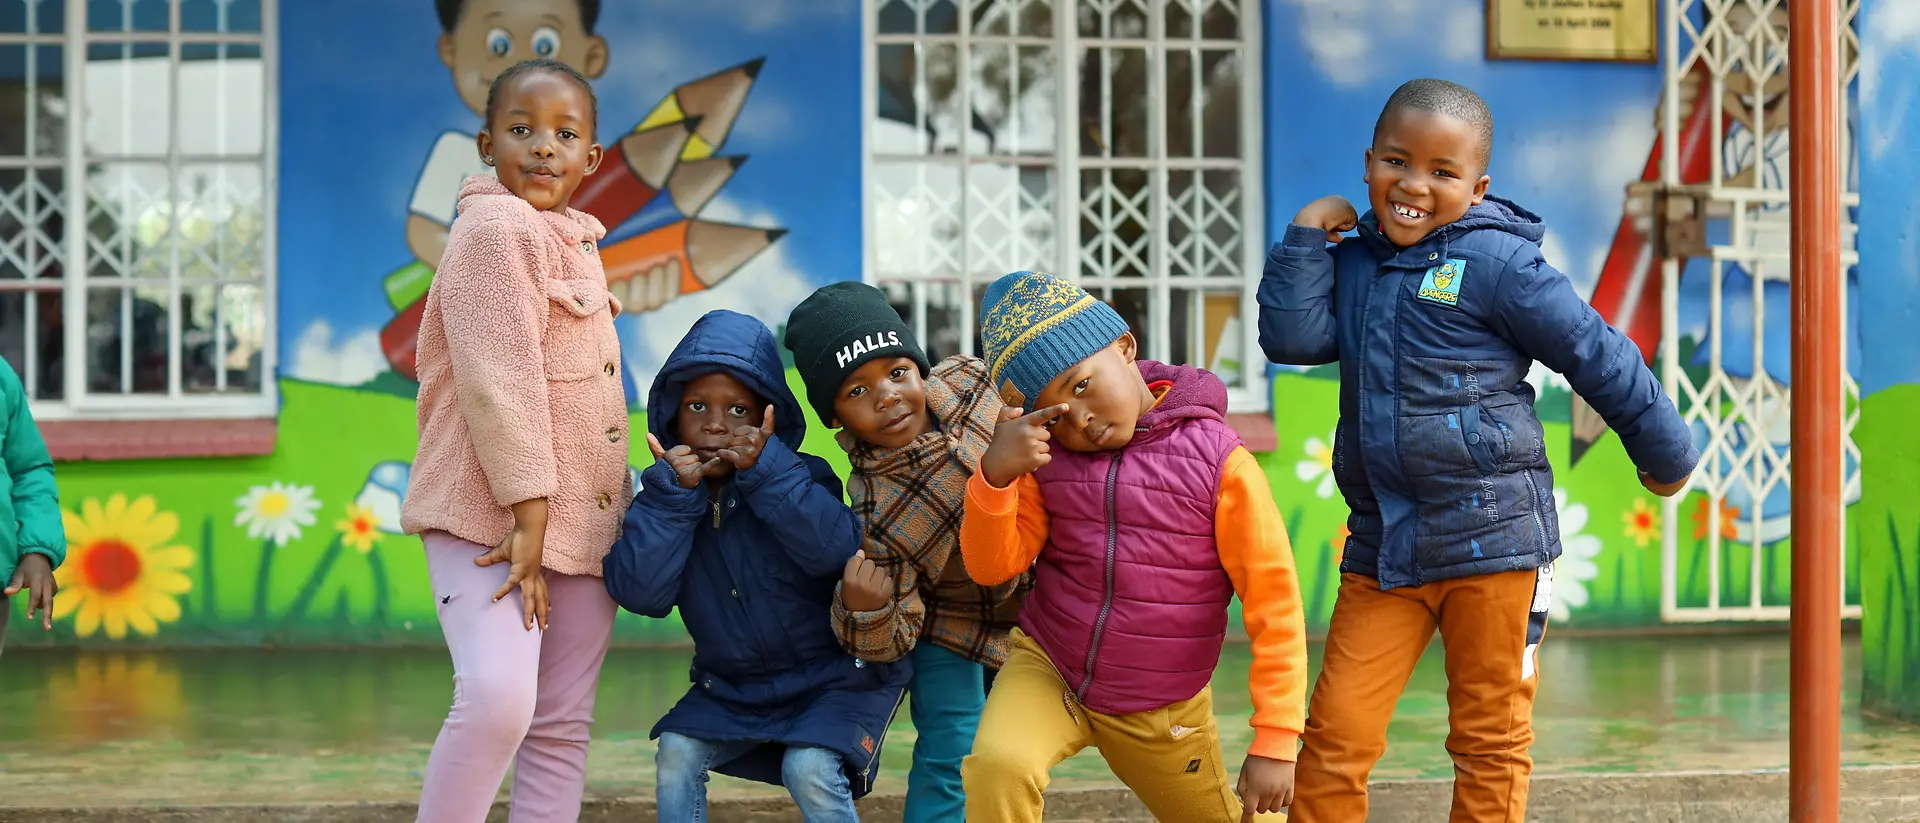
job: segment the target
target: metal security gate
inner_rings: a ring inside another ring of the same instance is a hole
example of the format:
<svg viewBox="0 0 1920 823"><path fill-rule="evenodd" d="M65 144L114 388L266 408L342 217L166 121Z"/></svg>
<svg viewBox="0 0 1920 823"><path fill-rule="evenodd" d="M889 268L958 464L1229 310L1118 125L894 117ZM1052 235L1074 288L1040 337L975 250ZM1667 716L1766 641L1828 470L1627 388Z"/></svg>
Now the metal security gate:
<svg viewBox="0 0 1920 823"><path fill-rule="evenodd" d="M1704 456L1692 484L1708 498L1675 497L1663 501L1662 618L1670 622L1786 620L1789 521L1790 443L1787 0L1665 0L1664 96L1661 111L1658 184L1642 189L1639 216L1657 253L1640 255L1625 292L1657 291L1662 381L1690 424ZM1856 266L1854 210L1858 202L1852 98L1842 92L1842 167L1848 171L1844 194L1843 266ZM1858 420L1858 385L1849 369L1845 378L1845 506L1860 497L1859 451L1851 435ZM1843 34L1839 50L1842 90L1851 89L1858 67L1857 0L1806 0L1839 3ZM1844 595L1846 558L1842 539L1842 617L1859 617L1860 605ZM1651 284L1646 263L1660 259L1660 280ZM1704 603L1697 590L1705 579Z"/></svg>

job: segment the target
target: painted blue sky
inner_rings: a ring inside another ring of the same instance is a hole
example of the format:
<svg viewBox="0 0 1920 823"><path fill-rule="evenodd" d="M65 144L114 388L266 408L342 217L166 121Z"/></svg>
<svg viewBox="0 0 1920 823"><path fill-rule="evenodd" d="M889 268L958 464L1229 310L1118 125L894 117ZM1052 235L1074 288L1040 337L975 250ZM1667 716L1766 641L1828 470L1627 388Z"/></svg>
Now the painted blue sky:
<svg viewBox="0 0 1920 823"><path fill-rule="evenodd" d="M719 288L671 303L666 311L621 321L627 358L640 387L651 381L651 367L704 310L723 305L773 321L821 281L860 276L859 0L629 0L606 3L596 32L609 42L609 67L595 85L603 134L630 129L676 85L760 56L767 60L722 153L751 156L702 218L789 228L790 234ZM440 25L427 1L335 0L283 5L280 243L280 332L283 372L333 382L359 382L384 367L374 335L393 315L382 290L382 278L411 259L402 235L411 191L427 151L443 130L476 130L479 119L462 104L435 49Z"/></svg>

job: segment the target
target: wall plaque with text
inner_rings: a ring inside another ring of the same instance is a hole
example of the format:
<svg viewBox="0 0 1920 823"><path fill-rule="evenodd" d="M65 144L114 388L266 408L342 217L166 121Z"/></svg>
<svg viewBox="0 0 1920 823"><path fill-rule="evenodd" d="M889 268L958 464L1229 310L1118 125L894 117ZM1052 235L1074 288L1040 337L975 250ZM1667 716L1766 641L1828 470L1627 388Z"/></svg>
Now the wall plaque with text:
<svg viewBox="0 0 1920 823"><path fill-rule="evenodd" d="M1487 0L1487 59L1653 62L1658 55L1657 0Z"/></svg>

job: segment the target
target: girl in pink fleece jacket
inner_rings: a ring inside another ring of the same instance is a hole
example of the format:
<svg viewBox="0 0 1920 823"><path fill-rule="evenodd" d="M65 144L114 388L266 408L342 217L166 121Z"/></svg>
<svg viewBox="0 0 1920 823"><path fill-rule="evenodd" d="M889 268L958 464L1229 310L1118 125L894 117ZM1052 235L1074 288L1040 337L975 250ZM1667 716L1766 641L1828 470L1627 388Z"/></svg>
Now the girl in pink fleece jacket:
<svg viewBox="0 0 1920 823"><path fill-rule="evenodd" d="M596 247L605 230L598 220L566 204L603 155L594 138L595 100L584 78L560 63L530 60L502 72L493 83L478 150L499 176L466 179L445 253L427 298L418 339L420 444L401 513L404 530L423 535L433 594L456 674L453 704L426 766L419 821L483 821L510 763L515 765L511 820L573 821L581 803L594 693L616 609L601 580L601 562L616 538L629 500L628 424L613 317L619 308L609 293Z"/></svg>

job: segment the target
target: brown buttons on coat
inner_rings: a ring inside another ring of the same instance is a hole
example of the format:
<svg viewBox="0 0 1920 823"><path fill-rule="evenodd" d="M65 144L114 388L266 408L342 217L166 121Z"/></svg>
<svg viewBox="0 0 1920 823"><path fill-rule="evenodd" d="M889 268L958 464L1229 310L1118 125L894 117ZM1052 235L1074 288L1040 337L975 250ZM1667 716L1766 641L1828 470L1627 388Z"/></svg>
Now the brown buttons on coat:
<svg viewBox="0 0 1920 823"><path fill-rule="evenodd" d="M618 442L620 435L620 433L617 427L613 427L608 429L606 433L607 439L610 443Z"/></svg>
<svg viewBox="0 0 1920 823"><path fill-rule="evenodd" d="M612 502L611 496L605 493L601 493L598 498L598 505L600 509L604 510L608 509Z"/></svg>
<svg viewBox="0 0 1920 823"><path fill-rule="evenodd" d="M611 376L615 374L616 370L616 364L612 362L608 362L604 367L603 370L606 375Z"/></svg>

